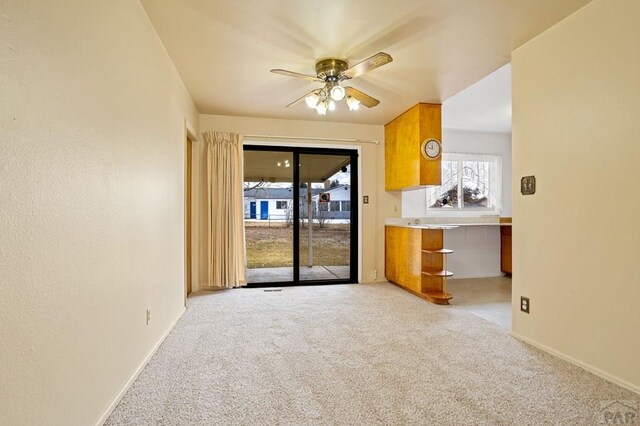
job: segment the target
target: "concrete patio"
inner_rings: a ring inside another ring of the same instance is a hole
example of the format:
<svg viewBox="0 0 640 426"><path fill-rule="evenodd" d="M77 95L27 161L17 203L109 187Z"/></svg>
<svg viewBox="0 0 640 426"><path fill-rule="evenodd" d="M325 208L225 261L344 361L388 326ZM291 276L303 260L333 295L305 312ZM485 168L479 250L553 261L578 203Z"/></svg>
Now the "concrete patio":
<svg viewBox="0 0 640 426"><path fill-rule="evenodd" d="M300 281L332 280L341 279L348 279L350 274L350 266L311 266L313 267L302 266L300 269ZM250 283L289 282L293 281L293 267L277 267L275 268L261 268L247 269L247 282Z"/></svg>

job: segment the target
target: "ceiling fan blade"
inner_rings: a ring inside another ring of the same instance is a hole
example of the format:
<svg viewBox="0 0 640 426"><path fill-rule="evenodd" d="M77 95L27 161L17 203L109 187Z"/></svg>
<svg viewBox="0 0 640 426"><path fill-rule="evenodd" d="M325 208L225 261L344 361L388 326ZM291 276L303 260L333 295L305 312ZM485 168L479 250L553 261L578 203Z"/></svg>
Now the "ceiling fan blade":
<svg viewBox="0 0 640 426"><path fill-rule="evenodd" d="M364 106L370 108L377 106L380 101L352 87L345 87L346 96L350 96L358 100Z"/></svg>
<svg viewBox="0 0 640 426"><path fill-rule="evenodd" d="M316 82L324 83L324 80L314 76L302 74L286 70L280 69L271 69L270 72L286 76L300 78Z"/></svg>
<svg viewBox="0 0 640 426"><path fill-rule="evenodd" d="M287 108L295 106L305 99L308 96L313 93L317 93L321 90L319 89L315 89L290 103L291 104L286 105L286 109Z"/></svg>
<svg viewBox="0 0 640 426"><path fill-rule="evenodd" d="M349 79L354 78L389 63L393 60L389 54L382 52L376 54L353 66L344 71L340 74L342 78Z"/></svg>

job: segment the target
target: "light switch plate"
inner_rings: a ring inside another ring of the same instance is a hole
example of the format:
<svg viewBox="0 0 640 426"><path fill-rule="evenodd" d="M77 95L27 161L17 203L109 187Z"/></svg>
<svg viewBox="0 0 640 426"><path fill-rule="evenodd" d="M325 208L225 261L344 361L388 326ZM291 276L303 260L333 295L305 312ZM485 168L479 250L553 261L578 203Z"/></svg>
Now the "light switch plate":
<svg viewBox="0 0 640 426"><path fill-rule="evenodd" d="M521 178L521 194L524 195L531 195L535 194L536 190L536 180L535 176L526 176Z"/></svg>

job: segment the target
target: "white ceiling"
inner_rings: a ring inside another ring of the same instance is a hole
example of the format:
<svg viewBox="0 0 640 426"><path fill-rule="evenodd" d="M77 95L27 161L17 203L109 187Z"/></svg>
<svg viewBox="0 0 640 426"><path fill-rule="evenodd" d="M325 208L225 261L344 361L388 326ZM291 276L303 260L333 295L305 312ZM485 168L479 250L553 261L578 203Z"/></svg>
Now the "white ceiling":
<svg viewBox="0 0 640 426"><path fill-rule="evenodd" d="M511 65L507 64L496 71L446 100L442 107L442 127L447 128L491 132L511 133Z"/></svg>
<svg viewBox="0 0 640 426"><path fill-rule="evenodd" d="M442 102L509 62L513 50L584 5L590 0L322 0L141 0L146 10L201 113L244 116L384 124L418 102ZM387 52L394 58L393 62L354 80L350 84L382 101L376 108L349 112L343 102L332 112L323 117L302 105L285 110L285 105L320 85L314 83L270 73L271 68L281 68L313 75L316 60L327 57L345 58L353 64L379 51Z"/></svg>

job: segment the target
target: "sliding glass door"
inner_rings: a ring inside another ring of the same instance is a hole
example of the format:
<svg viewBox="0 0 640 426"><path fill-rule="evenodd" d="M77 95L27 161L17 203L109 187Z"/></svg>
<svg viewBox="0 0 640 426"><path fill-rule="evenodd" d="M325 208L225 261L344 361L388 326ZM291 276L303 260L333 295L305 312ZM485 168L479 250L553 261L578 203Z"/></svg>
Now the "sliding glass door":
<svg viewBox="0 0 640 426"><path fill-rule="evenodd" d="M351 227L351 154L337 154L301 153L299 157L299 170L300 190L297 195L300 208L298 234L299 238L299 280L304 281L331 280L342 280L351 278L351 242L352 238Z"/></svg>
<svg viewBox="0 0 640 426"><path fill-rule="evenodd" d="M340 283L357 282L357 182L353 178L357 176L357 152L352 150L339 150L262 146L245 146L245 184L244 197L248 268L247 273L249 284L253 286Z"/></svg>
<svg viewBox="0 0 640 426"><path fill-rule="evenodd" d="M273 282L292 283L294 279L293 222L293 207L295 195L293 188L294 172L293 152L244 149L244 199L245 237L247 253L247 280L252 283Z"/></svg>

